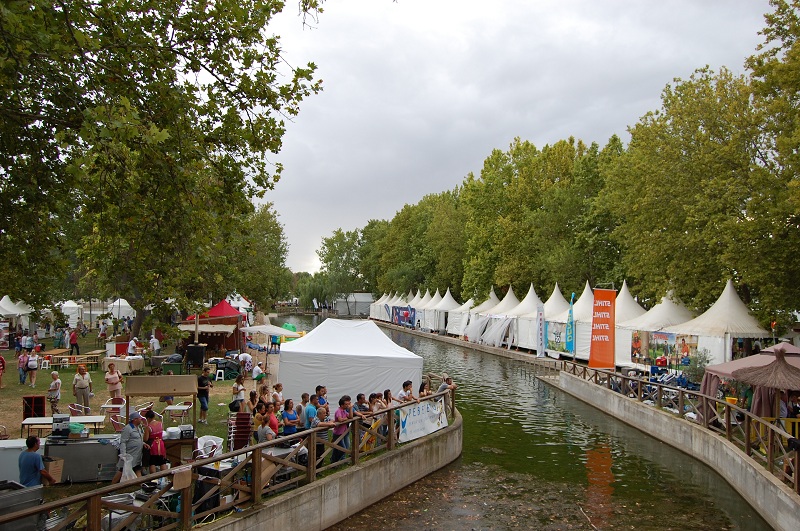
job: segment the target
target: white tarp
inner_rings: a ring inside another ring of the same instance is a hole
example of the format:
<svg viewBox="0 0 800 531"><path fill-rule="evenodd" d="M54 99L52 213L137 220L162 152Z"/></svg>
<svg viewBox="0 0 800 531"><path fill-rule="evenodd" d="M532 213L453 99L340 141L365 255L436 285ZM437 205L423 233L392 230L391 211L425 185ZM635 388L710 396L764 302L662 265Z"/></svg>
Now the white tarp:
<svg viewBox="0 0 800 531"><path fill-rule="evenodd" d="M423 361L421 357L396 344L383 333L374 322L366 320L341 320L329 318L303 337L282 345L279 366L278 378L284 387L284 397L291 398L298 402L303 392L313 393L316 385L325 385L328 390L328 398L334 408L338 407L338 400L342 395L349 394L354 402L358 393L382 392L390 388L395 395L401 390L403 381L411 380L415 389L421 384Z"/></svg>
<svg viewBox="0 0 800 531"><path fill-rule="evenodd" d="M448 334L459 336L463 335L468 323L469 310L471 309L474 304L473 298L471 298L460 306L448 312L448 320L446 329Z"/></svg>
<svg viewBox="0 0 800 531"><path fill-rule="evenodd" d="M240 327L240 330L248 334L263 334L269 336L283 336L293 338L298 338L302 336L299 333L270 324L265 324L263 325L259 325Z"/></svg>

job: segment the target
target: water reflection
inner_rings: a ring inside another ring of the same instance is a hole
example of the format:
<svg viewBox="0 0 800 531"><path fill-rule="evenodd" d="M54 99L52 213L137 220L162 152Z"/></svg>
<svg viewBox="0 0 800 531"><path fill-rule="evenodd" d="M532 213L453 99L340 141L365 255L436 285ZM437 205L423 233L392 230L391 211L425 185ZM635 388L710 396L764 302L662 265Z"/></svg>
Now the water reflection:
<svg viewBox="0 0 800 531"><path fill-rule="evenodd" d="M373 529L388 515L392 516L381 525L389 530L401 527L457 529L502 529L516 527L542 529L638 528L643 529L716 529L757 530L770 528L716 472L674 449L537 380L532 368L527 364L396 331L386 331L395 342L425 358L425 371L450 373L459 385L456 402L464 420L464 443L462 459L334 527L337 529ZM290 318L301 329L309 329L315 323L307 318Z"/></svg>

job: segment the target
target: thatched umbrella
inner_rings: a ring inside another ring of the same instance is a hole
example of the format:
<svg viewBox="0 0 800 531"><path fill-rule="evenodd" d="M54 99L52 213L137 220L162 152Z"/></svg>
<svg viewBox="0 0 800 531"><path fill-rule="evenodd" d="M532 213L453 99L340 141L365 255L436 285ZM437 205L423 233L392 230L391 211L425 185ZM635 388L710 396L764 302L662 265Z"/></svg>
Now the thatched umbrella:
<svg viewBox="0 0 800 531"><path fill-rule="evenodd" d="M776 360L764 366L744 368L733 371L732 376L738 381L752 385L757 386L781 390L796 390L800 389L800 369L786 362L785 356L786 348L782 343L772 348ZM779 411L777 402L778 396L776 395L776 417Z"/></svg>

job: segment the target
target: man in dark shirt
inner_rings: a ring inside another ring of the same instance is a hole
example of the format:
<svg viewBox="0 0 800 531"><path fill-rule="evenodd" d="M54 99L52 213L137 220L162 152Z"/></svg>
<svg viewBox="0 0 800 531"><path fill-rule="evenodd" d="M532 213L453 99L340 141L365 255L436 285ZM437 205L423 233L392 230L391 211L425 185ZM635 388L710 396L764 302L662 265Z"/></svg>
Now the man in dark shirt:
<svg viewBox="0 0 800 531"><path fill-rule="evenodd" d="M209 395L209 391L213 384L210 379L209 375L211 370L210 366L205 366L201 374L197 378L198 399L200 403L200 416L199 423L208 424L207 418Z"/></svg>

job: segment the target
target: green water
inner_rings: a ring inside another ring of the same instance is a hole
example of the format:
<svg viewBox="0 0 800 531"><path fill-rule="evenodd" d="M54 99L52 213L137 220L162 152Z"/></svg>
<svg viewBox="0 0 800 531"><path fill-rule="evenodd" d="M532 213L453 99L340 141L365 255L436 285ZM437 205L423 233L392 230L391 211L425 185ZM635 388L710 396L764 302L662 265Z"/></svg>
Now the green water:
<svg viewBox="0 0 800 531"><path fill-rule="evenodd" d="M760 517L715 471L684 454L537 380L527 364L409 334L386 331L395 342L424 357L425 371L450 373L459 385L455 402L464 419L463 455L458 461L336 526L336 529L412 528L417 529L715 529L752 530L771 529ZM310 329L315 323L309 318L287 318L301 329Z"/></svg>

